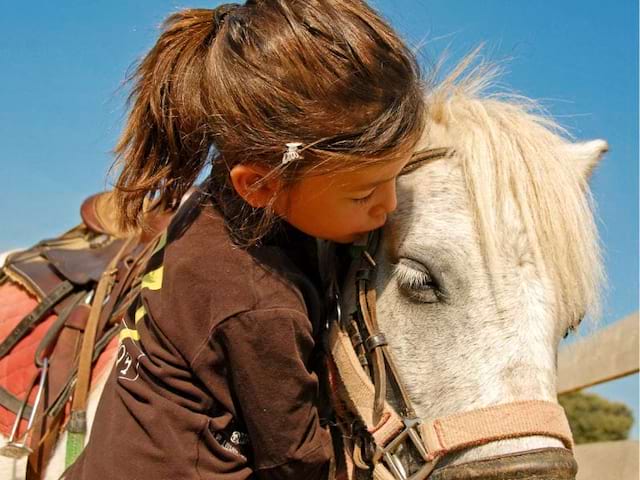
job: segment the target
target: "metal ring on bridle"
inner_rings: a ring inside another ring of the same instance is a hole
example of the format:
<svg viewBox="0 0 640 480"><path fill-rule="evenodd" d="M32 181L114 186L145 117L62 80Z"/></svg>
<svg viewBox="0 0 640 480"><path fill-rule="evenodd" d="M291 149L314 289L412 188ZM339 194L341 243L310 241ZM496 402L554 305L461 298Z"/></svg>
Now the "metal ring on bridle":
<svg viewBox="0 0 640 480"><path fill-rule="evenodd" d="M376 333L370 336L365 340L364 345L368 352L370 352L379 347L388 345L385 335L381 332Z"/></svg>
<svg viewBox="0 0 640 480"><path fill-rule="evenodd" d="M336 313L336 319L339 324L340 324L342 319L341 306L340 302L341 302L340 296L337 290L334 294Z"/></svg>

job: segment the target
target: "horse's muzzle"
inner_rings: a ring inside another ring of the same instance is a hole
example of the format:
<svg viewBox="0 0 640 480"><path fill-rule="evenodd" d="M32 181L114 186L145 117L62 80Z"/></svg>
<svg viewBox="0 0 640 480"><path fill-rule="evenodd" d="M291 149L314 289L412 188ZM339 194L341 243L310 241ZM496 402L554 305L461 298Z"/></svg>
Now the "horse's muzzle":
<svg viewBox="0 0 640 480"><path fill-rule="evenodd" d="M517 480L523 479L538 480L574 480L577 472L577 464L570 450L562 448L547 448L485 459L457 465L450 465L434 470L429 478L431 480Z"/></svg>

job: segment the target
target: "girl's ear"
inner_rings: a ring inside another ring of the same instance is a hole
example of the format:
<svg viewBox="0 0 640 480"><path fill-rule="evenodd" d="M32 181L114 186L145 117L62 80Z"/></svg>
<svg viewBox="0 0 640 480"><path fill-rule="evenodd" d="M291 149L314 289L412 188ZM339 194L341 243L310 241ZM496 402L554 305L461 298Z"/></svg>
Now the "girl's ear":
<svg viewBox="0 0 640 480"><path fill-rule="evenodd" d="M230 172L231 181L236 192L241 197L254 208L263 208L278 194L281 188L281 182L277 177L267 178L269 171L267 167L257 164L238 164L233 167Z"/></svg>

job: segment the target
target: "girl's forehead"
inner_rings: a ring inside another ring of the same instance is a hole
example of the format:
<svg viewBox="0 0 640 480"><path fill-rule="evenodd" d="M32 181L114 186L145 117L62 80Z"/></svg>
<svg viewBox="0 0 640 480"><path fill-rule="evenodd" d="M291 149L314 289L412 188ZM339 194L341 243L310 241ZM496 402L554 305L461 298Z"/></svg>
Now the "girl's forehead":
<svg viewBox="0 0 640 480"><path fill-rule="evenodd" d="M352 170L327 174L325 181L336 187L347 189L356 189L363 190L373 188L379 184L384 183L397 177L401 170L408 162L409 158L403 158L383 163L375 164Z"/></svg>

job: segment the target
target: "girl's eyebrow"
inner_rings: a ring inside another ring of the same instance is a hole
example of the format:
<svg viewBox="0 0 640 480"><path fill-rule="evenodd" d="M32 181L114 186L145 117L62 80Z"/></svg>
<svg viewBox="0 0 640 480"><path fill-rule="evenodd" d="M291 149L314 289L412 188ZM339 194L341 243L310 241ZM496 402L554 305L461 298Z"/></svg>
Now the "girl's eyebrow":
<svg viewBox="0 0 640 480"><path fill-rule="evenodd" d="M391 177L386 179L380 180L358 187L358 190L364 190L368 189L373 188L383 183L385 183L395 179L399 175L395 175Z"/></svg>

